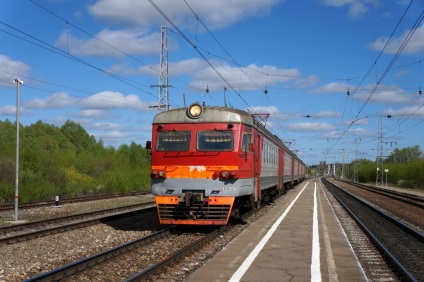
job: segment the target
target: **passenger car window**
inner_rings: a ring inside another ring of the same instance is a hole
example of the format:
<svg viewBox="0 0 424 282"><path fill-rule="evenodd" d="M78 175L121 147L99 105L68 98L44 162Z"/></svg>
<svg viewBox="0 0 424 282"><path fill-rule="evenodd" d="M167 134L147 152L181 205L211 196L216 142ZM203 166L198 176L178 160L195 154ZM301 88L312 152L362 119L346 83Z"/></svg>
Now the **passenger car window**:
<svg viewBox="0 0 424 282"><path fill-rule="evenodd" d="M199 131L197 135L197 149L200 151L212 151L233 150L234 144L234 135L232 131Z"/></svg>
<svg viewBox="0 0 424 282"><path fill-rule="evenodd" d="M158 151L185 151L189 150L190 144L190 140L191 132L189 131L169 131L167 132L159 132L157 136L156 149Z"/></svg>

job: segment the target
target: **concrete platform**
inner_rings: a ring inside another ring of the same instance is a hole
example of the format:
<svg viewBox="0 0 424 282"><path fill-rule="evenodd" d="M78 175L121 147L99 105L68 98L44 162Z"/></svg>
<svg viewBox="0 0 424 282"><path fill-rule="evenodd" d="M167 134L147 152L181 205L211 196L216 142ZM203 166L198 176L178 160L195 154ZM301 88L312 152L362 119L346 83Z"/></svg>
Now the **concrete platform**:
<svg viewBox="0 0 424 282"><path fill-rule="evenodd" d="M364 273L323 191L322 183L313 181L303 182L283 199L278 200L275 206L264 216L253 223L204 266L188 277L187 281L367 281Z"/></svg>

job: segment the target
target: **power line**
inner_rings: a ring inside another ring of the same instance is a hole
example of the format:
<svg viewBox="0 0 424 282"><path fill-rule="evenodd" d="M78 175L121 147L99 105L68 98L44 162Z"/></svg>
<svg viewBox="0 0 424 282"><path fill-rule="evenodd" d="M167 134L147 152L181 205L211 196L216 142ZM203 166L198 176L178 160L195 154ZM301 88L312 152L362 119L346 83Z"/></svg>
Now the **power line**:
<svg viewBox="0 0 424 282"><path fill-rule="evenodd" d="M187 41L202 58L215 72L225 83L228 87L232 89L238 96L247 106L249 108L251 108L244 98L239 93L226 79L213 65L199 50L195 44L181 31L165 13L155 4L153 0L149 0L149 2L162 16L170 25L172 25L175 30L183 37L185 41Z"/></svg>
<svg viewBox="0 0 424 282"><path fill-rule="evenodd" d="M30 0L31 2L39 7L62 21L68 25L70 25L82 32L86 34L113 49L138 62L148 67L152 70L157 71L155 72L160 73L160 70L159 70L148 64L142 61L128 53L124 51L94 35L80 27L74 24L67 20L50 10L36 2L32 0ZM170 76L173 79L182 83L186 85L188 85L188 83L177 78ZM151 86L147 86L145 87L149 87Z"/></svg>
<svg viewBox="0 0 424 282"><path fill-rule="evenodd" d="M89 97L72 94L67 93L69 96L82 99L87 99L101 101L114 102L115 104L118 100L120 104L127 104L133 106L135 105L133 104L145 105L142 103L135 103L134 101L128 102L124 99L117 98L113 97L108 97L108 99L95 97ZM100 93L94 92L92 92L71 87L53 83L37 79L32 78L27 76L23 76L18 74L11 73L3 70L0 70L0 72L11 74L34 81L40 82L42 83L60 87L62 88L69 89L74 91L95 95ZM40 91L51 93L58 93L58 91L49 90L31 86L25 84L25 88L34 89ZM6 84L13 84L13 82L5 81L0 81ZM107 96L103 96L101 97L105 97Z"/></svg>
<svg viewBox="0 0 424 282"><path fill-rule="evenodd" d="M408 34L408 36L406 37L396 53L375 85L370 94L367 98L365 102L356 115L355 118L356 120L370 100L372 96L375 92L397 59L409 41L411 37L416 30L423 19L424 10L423 10L417 20ZM399 27L400 23L405 16L411 5L413 1L411 1L403 14L385 45L368 71L366 75L357 86L353 93L355 93L360 85L362 84L366 76L370 73L372 69L376 64L380 57L383 53L386 47L393 36L398 27ZM332 150L334 147L351 127L353 124L352 122L347 128L341 135L334 143L329 150Z"/></svg>
<svg viewBox="0 0 424 282"><path fill-rule="evenodd" d="M196 17L197 19L204 27L212 37L218 44L225 53L230 57L231 61L232 62L238 66L239 68L249 79L251 81L261 90L263 90L247 73L243 71L243 70L240 66L225 48L210 30L203 22L198 16L187 2L188 1L184 0L185 3Z"/></svg>

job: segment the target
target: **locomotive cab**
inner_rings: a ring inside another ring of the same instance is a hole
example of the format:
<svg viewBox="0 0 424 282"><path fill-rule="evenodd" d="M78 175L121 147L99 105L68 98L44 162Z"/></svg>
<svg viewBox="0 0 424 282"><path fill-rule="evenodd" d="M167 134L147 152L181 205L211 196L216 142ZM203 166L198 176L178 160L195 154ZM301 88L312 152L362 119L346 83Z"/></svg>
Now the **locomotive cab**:
<svg viewBox="0 0 424 282"><path fill-rule="evenodd" d="M196 103L185 109L178 109L158 114L154 119L152 139L150 146L152 154L152 165L151 170L152 192L155 196L158 211L159 219L162 224L184 224L223 225L227 224L233 207L235 198L239 195L239 156L238 152L240 139L239 133L240 123L236 124L234 118L226 118L221 108L207 108Z"/></svg>

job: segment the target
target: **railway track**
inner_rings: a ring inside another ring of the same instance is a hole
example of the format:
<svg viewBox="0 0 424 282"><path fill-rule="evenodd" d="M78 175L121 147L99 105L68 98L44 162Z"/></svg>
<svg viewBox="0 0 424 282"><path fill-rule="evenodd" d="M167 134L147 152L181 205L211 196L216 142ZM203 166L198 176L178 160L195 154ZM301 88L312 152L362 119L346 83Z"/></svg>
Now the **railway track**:
<svg viewBox="0 0 424 282"><path fill-rule="evenodd" d="M405 224L406 224L420 232L424 232L424 214L423 197L421 196L404 193L400 193L392 190L376 187L372 187L344 181L329 179L329 181L354 194L377 207L384 210L393 216L403 220Z"/></svg>
<svg viewBox="0 0 424 282"><path fill-rule="evenodd" d="M78 197L65 199L60 199L60 204L65 204L83 202L105 199L107 199L120 197L133 196L150 194L150 191L140 191L142 192L119 193L111 194L95 195L82 197ZM37 202L25 203L19 203L19 209L25 209L41 207L46 206L54 206L58 203L54 200ZM15 208L14 204L0 204L0 212L5 211L12 210Z"/></svg>
<svg viewBox="0 0 424 282"><path fill-rule="evenodd" d="M400 279L407 281L424 281L424 263L422 259L424 256L424 235L406 225L396 218L372 206L366 202L325 179L322 179L323 182L340 203L354 219L375 245L387 260Z"/></svg>
<svg viewBox="0 0 424 282"><path fill-rule="evenodd" d="M362 184L340 179L337 179L337 181L341 182L363 189L394 199L422 208L424 208L424 197L407 193L391 190L379 187Z"/></svg>
<svg viewBox="0 0 424 282"><path fill-rule="evenodd" d="M62 232L64 232L97 224L107 221L114 220L123 217L142 212L150 212L155 210L155 201L151 202L143 203L96 211L61 217L54 218L26 223L17 225L13 225L0 228L0 245L11 244Z"/></svg>
<svg viewBox="0 0 424 282"><path fill-rule="evenodd" d="M183 257L196 250L211 240L220 235L221 228L215 229L205 234L196 233L182 234L176 230L176 226L173 226L136 240L121 245L86 258L82 259L28 279L24 281L71 281L89 279L93 279L98 280L98 273L107 273L111 269L120 273L113 277L109 277L110 280L141 281L146 280L159 273L162 269L175 263ZM175 240L175 248L166 252L162 252L155 254L164 240ZM132 266L128 268L128 262L132 262Z"/></svg>

